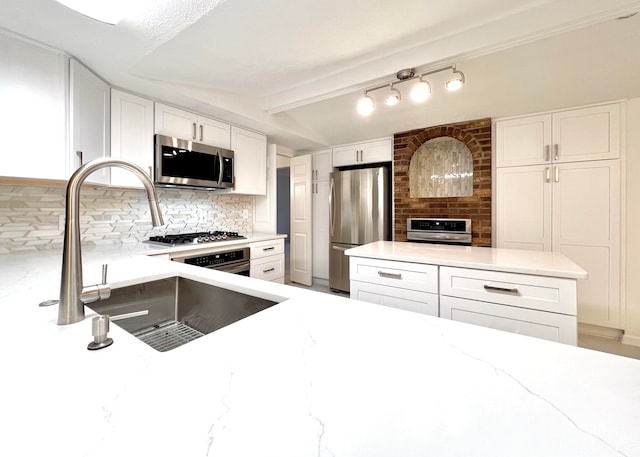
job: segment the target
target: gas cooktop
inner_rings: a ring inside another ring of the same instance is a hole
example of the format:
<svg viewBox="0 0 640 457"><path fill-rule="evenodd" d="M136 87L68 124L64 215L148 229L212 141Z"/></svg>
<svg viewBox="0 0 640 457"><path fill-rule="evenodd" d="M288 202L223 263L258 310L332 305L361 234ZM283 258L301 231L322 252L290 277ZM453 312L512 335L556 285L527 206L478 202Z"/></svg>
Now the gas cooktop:
<svg viewBox="0 0 640 457"><path fill-rule="evenodd" d="M211 232L203 232L185 233L172 235L156 236L150 237L148 241L150 243L174 246L180 244L197 244L222 241L241 239L246 239L246 237L239 235L238 232L222 231L215 231Z"/></svg>

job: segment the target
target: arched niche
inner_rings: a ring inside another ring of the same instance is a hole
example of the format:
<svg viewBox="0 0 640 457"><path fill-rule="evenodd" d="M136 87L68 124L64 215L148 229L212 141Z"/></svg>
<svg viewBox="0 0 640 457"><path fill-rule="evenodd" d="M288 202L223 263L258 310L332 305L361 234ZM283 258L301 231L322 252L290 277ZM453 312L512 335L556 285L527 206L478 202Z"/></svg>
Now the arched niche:
<svg viewBox="0 0 640 457"><path fill-rule="evenodd" d="M428 140L416 150L411 159L409 169L409 198L417 198L465 197L473 195L473 158L470 150L463 142L451 137L439 137Z"/></svg>

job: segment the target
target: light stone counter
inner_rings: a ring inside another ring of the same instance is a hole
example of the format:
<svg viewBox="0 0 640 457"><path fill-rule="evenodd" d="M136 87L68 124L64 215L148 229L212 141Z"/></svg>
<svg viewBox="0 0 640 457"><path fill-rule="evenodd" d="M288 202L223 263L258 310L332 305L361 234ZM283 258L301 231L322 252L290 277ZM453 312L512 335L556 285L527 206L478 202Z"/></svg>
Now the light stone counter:
<svg viewBox="0 0 640 457"><path fill-rule="evenodd" d="M112 324L113 346L95 352L85 349L91 338L91 312L83 322L67 326L56 326L57 309L37 307L38 302L58 295L60 252L4 255L0 264L0 306L3 318L0 345L2 367L0 456L225 456L295 457L484 456L640 456L640 361L412 313L287 286L137 255L135 250L111 247L84 251L85 284L99 279L101 261L110 260L110 281L114 287L176 274L265 296L285 298L284 302L170 352L160 354Z"/></svg>
<svg viewBox="0 0 640 457"><path fill-rule="evenodd" d="M576 279L587 279L587 272L581 268L564 255L557 252L509 249L482 247L472 247L443 245L409 242L378 241L344 251L346 255L352 256L447 266L506 272Z"/></svg>

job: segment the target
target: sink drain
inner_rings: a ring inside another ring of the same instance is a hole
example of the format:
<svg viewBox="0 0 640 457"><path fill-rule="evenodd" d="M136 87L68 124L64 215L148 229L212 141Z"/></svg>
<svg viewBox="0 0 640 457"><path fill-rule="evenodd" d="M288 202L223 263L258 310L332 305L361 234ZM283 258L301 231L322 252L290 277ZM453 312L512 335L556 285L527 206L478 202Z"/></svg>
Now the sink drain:
<svg viewBox="0 0 640 457"><path fill-rule="evenodd" d="M203 333L190 327L182 322L170 321L154 329L135 334L139 339L160 352L165 352L171 350L205 335Z"/></svg>

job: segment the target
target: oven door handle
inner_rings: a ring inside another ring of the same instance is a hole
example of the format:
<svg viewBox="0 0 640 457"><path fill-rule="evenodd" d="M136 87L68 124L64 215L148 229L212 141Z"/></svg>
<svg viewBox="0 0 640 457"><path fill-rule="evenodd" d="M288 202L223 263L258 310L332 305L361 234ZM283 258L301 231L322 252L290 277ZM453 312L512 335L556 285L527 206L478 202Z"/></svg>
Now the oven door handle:
<svg viewBox="0 0 640 457"><path fill-rule="evenodd" d="M222 264L208 266L207 268L225 272L236 274L249 271L250 269L250 261L242 261L244 262L235 263L230 265L226 265Z"/></svg>

